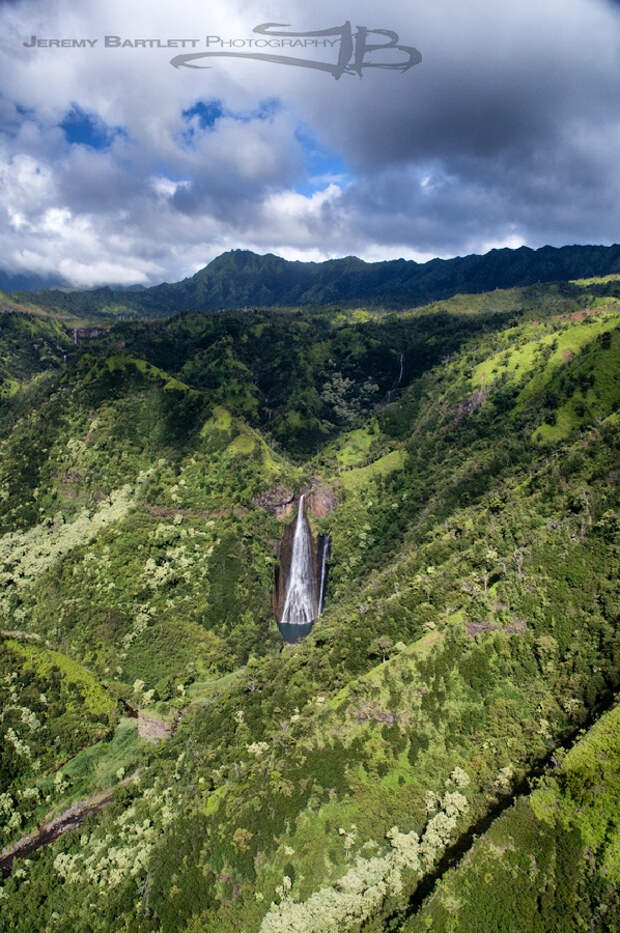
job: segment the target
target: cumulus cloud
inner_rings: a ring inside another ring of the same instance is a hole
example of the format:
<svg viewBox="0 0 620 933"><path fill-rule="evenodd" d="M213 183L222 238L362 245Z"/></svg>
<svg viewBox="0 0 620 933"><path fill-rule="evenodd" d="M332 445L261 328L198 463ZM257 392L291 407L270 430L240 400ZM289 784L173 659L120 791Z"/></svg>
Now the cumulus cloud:
<svg viewBox="0 0 620 933"><path fill-rule="evenodd" d="M402 256L422 260L523 243L613 242L620 218L619 5L608 0L526 0L502 5L492 0L356 3L352 24L397 30L401 42L421 49L423 62L405 73L376 69L334 80L329 74L261 62L214 58L209 69L172 68L168 60L179 50L101 47L106 33L132 38L248 37L259 22L287 22L291 29L318 29L343 23L351 11L320 0L311 9L302 2L205 4L184 0L172 8L161 0L143 4L20 0L0 6L0 50L5 78L0 103L0 264L9 271L60 275L75 285L169 281L191 274L224 249L242 247L310 260L354 253L370 260ZM94 48L25 48L31 35L43 38L98 38Z"/></svg>

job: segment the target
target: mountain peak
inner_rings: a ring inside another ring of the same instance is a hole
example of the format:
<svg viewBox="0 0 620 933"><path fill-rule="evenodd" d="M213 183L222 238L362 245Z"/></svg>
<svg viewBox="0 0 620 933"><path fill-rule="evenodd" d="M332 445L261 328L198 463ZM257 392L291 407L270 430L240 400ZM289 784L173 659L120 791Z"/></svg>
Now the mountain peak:
<svg viewBox="0 0 620 933"><path fill-rule="evenodd" d="M449 298L458 293L478 293L490 290L620 273L620 246L584 246L546 247L536 250L523 246L516 249L505 248L493 250L486 254L434 260L424 263L401 259L370 263L353 256L318 262L290 261L271 253L260 254L244 249L235 249L222 253L189 278L174 284L165 284L137 291L115 289L99 301L92 291L65 293L61 299L58 292L38 292L33 300L48 307L61 307L83 313L114 304L132 316L170 315L188 310L207 312L231 308L318 305L361 305L396 309L414 307Z"/></svg>

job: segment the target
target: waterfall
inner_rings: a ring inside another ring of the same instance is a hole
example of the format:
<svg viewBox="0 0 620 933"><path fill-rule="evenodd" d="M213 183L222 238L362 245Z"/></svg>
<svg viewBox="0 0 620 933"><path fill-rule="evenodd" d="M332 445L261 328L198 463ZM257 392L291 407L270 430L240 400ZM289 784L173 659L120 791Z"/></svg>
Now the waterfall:
<svg viewBox="0 0 620 933"><path fill-rule="evenodd" d="M319 539L320 544L319 553L320 574L319 581L318 614L322 613L324 605L327 580L327 560L329 556L331 540L330 535L321 535Z"/></svg>
<svg viewBox="0 0 620 933"><path fill-rule="evenodd" d="M391 402L393 394L397 388L401 385L403 377L404 371L404 352L401 350L399 358L399 374L397 379L391 389L387 391L385 399L387 403Z"/></svg>
<svg viewBox="0 0 620 933"><path fill-rule="evenodd" d="M304 494L300 499L294 535L290 568L284 607L280 622L302 625L312 623L316 616L314 593L312 541L304 511Z"/></svg>

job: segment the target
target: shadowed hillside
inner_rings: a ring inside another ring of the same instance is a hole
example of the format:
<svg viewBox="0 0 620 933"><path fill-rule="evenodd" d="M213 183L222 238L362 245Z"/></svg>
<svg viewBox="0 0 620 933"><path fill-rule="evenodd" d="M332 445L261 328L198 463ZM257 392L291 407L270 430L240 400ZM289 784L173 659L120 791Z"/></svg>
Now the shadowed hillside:
<svg viewBox="0 0 620 933"><path fill-rule="evenodd" d="M359 304L387 308L415 307L460 293L479 293L499 288L507 288L593 276L620 276L620 245L611 247L591 246L544 247L535 251L526 247L494 250L484 256L474 255L447 260L435 259L422 264L402 259L372 263L349 257L317 263L285 260L272 254L259 255L243 250L235 250L222 254L190 278L175 284L164 284L141 290L102 288L86 291L41 291L21 296L47 307L60 309L78 315L165 316L186 311L205 312L228 308L341 304L348 308ZM619 285L615 280L598 286L606 292L618 295Z"/></svg>

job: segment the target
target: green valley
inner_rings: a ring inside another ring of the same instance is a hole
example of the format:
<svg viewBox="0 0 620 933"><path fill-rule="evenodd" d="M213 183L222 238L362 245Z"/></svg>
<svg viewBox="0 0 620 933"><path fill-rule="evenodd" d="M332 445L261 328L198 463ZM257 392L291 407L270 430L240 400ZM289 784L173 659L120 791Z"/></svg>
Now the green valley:
<svg viewBox="0 0 620 933"><path fill-rule="evenodd" d="M51 292L0 312L0 839L0 928L6 931L324 933L335 931L611 931L618 926L618 692L620 685L618 574L618 486L620 310L617 276L580 267L551 284L532 271L523 287L457 289L432 280L411 304L377 299L357 303L289 289L292 301L236 301L236 308L205 314L195 304L139 309L140 291L130 314L113 315L85 293L68 294L62 312ZM272 595L285 527L295 519L300 495L307 494L309 528L331 539L326 604L307 637L286 645L274 617ZM13 848L73 806L79 811L69 830L21 855Z"/></svg>

